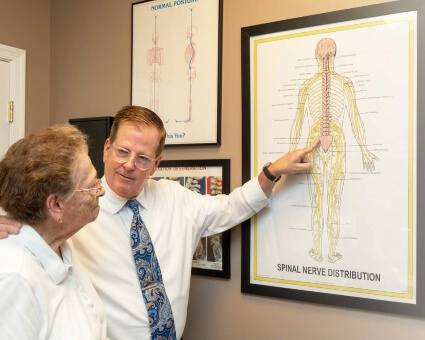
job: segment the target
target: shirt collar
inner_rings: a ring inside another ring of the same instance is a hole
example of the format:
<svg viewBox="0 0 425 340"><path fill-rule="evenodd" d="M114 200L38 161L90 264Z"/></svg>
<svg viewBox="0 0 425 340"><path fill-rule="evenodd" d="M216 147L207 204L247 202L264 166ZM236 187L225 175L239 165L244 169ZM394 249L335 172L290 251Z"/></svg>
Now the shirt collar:
<svg viewBox="0 0 425 340"><path fill-rule="evenodd" d="M98 199L106 201L109 207L112 214L118 213L125 205L128 199L122 197L116 194L109 186L104 175L102 178L102 184L105 190L105 195ZM146 187L151 179L148 179L145 184L143 188L141 193L133 199L138 201L142 208L143 209L148 209L148 202L146 192Z"/></svg>
<svg viewBox="0 0 425 340"><path fill-rule="evenodd" d="M72 253L70 248L66 242L60 247L63 258L63 262L53 250L37 232L37 231L28 225L23 225L19 234L17 237L18 242L28 249L39 261L54 283L58 284L63 281L66 277L70 268L72 267Z"/></svg>

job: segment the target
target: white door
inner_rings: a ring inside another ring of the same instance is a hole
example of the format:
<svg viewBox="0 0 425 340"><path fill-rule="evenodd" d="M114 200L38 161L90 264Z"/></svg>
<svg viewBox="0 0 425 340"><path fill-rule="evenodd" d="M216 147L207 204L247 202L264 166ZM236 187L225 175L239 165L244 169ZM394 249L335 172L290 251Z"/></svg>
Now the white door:
<svg viewBox="0 0 425 340"><path fill-rule="evenodd" d="M10 132L10 124L8 117L8 108L10 97L10 69L9 62L7 61L0 60L0 158L4 155L7 150L9 146Z"/></svg>
<svg viewBox="0 0 425 340"><path fill-rule="evenodd" d="M0 157L2 157L10 145L25 135L25 84L26 52L23 50L0 44ZM8 122L8 102L13 101L13 122Z"/></svg>

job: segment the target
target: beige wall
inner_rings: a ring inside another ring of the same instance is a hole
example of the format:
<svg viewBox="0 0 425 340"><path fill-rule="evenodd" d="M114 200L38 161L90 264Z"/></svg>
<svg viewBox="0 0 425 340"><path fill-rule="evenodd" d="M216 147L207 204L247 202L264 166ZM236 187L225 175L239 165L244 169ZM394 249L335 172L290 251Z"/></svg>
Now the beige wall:
<svg viewBox="0 0 425 340"><path fill-rule="evenodd" d="M189 304L188 317L185 334L189 340L198 339L324 339L330 340L337 339L425 339L425 320L416 318L404 317L344 308L339 308L245 294L241 294L241 227L235 227L231 234L231 281L201 277L193 277ZM223 95L223 144L213 157L230 157L232 161L232 187L240 185L241 181L241 40L240 28L248 26L372 4L381 3L387 1L359 0L326 0L322 1L302 0L224 0ZM180 152L172 157L182 156L188 158L187 154Z"/></svg>
<svg viewBox="0 0 425 340"><path fill-rule="evenodd" d="M59 0L52 0L51 5L51 109L50 123L65 123L70 118L74 118L113 115L122 106L130 103L131 32L131 0L75 0L69 1Z"/></svg>
<svg viewBox="0 0 425 340"><path fill-rule="evenodd" d="M43 125L66 122L70 118L112 115L122 106L130 102L131 22L131 0L53 0L49 9L49 0L0 0L0 43L27 49L27 131ZM324 339L414 339L425 338L425 320L416 318L385 314L249 295L240 293L241 251L241 227L232 229L231 256L231 280L225 280L193 276L185 336L185 340L212 339ZM325 0L321 1L303 0L224 0L223 79L223 102L222 145L218 147L171 148L165 150L165 159L231 158L231 184L233 188L241 184L241 74L240 31L241 27L383 2L386 0ZM2 9L10 10L20 21L12 19Z"/></svg>
<svg viewBox="0 0 425 340"><path fill-rule="evenodd" d="M22 49L26 51L26 130L32 130L41 128L49 125L50 97L50 0L0 0L0 44Z"/></svg>

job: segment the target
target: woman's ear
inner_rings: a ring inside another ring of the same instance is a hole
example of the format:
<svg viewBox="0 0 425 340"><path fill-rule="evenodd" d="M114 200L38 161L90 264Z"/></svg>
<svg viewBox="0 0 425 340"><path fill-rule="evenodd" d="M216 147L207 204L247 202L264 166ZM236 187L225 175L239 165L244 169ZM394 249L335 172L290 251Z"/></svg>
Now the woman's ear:
<svg viewBox="0 0 425 340"><path fill-rule="evenodd" d="M62 223L63 211L63 199L59 198L59 196L52 194L51 194L47 197L46 202L46 207L48 212L52 218L60 223Z"/></svg>

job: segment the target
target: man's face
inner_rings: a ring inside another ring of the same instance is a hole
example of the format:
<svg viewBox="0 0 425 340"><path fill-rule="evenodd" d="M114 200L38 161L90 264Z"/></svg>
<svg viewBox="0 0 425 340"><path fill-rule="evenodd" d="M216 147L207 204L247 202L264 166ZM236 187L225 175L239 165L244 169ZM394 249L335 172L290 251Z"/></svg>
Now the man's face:
<svg viewBox="0 0 425 340"><path fill-rule="evenodd" d="M117 139L111 144L115 147L123 148L132 153L125 163L119 163L116 158L109 139L105 142L103 159L105 166L105 175L108 185L115 193L124 198L131 199L135 197L141 192L146 181L155 171L160 162L162 156L159 156L157 160L146 170L141 170L134 166L136 155L144 155L153 159L156 158L155 151L159 143L160 137L159 132L153 127L140 127L128 123L124 123L118 128Z"/></svg>

